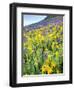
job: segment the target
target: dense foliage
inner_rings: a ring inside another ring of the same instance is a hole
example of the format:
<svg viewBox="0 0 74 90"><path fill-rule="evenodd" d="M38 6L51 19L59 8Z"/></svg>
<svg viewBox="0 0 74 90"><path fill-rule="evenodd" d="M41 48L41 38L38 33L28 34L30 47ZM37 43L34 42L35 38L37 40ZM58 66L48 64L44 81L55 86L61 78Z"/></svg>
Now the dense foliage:
<svg viewBox="0 0 74 90"><path fill-rule="evenodd" d="M29 31L28 31L24 33L23 34L24 41L23 42L23 75L28 75L43 74L56 74L63 73L63 24L62 22L59 24L49 24L46 26L39 28Z"/></svg>

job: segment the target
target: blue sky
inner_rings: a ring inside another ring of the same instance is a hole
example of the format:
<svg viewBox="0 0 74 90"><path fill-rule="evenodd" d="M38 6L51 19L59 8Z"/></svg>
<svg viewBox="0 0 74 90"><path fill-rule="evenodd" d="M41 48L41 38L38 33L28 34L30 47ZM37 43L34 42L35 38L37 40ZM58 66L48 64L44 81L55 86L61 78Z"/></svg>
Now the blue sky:
<svg viewBox="0 0 74 90"><path fill-rule="evenodd" d="M30 15L24 14L23 17L23 26L29 25L35 23L36 23L42 20L47 16L45 15Z"/></svg>

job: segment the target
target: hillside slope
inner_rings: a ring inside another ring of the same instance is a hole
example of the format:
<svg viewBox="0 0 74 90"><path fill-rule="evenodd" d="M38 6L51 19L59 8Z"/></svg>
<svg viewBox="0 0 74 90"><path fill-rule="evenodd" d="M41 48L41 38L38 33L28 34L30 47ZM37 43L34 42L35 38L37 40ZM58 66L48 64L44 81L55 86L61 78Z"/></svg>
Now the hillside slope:
<svg viewBox="0 0 74 90"><path fill-rule="evenodd" d="M24 32L25 31L28 31L41 28L42 27L46 26L50 24L51 27L54 25L62 24L63 20L63 17L61 16L47 16L45 19L37 23L33 24L23 27Z"/></svg>
<svg viewBox="0 0 74 90"><path fill-rule="evenodd" d="M29 75L44 74L62 74L63 72L63 16L55 16L50 18L50 16L47 16L45 19L37 23L27 26L23 28L23 68L22 72L23 70L22 74L25 75Z"/></svg>

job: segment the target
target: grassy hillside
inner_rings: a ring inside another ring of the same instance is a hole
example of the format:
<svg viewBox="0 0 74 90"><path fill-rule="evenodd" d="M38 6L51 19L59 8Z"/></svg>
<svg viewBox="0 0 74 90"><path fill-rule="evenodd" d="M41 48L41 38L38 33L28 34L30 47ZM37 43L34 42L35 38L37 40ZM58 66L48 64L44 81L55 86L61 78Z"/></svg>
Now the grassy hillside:
<svg viewBox="0 0 74 90"><path fill-rule="evenodd" d="M43 74L58 74L63 73L63 16L57 16L49 18L49 15L48 17L41 21L32 25L27 26L23 28L23 73L22 71L23 75L28 75Z"/></svg>

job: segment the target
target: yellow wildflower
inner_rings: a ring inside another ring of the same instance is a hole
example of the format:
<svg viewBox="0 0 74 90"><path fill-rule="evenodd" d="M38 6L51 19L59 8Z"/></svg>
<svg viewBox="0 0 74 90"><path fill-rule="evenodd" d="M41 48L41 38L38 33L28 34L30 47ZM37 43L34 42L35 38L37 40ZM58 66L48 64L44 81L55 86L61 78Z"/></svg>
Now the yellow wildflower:
<svg viewBox="0 0 74 90"><path fill-rule="evenodd" d="M40 34L42 33L38 33L35 37L36 42L38 43L43 41L44 40L44 36L42 35Z"/></svg>
<svg viewBox="0 0 74 90"><path fill-rule="evenodd" d="M53 38L53 34L49 34L49 36L48 34L49 38Z"/></svg>
<svg viewBox="0 0 74 90"><path fill-rule="evenodd" d="M51 74L52 72L52 68L50 66L47 71L48 74Z"/></svg>
<svg viewBox="0 0 74 90"><path fill-rule="evenodd" d="M55 26L51 29L54 31L56 31L56 26Z"/></svg>
<svg viewBox="0 0 74 90"><path fill-rule="evenodd" d="M53 37L53 39L56 39L57 38L55 34Z"/></svg>
<svg viewBox="0 0 74 90"><path fill-rule="evenodd" d="M62 25L61 27L60 25L60 31L64 30L63 29Z"/></svg>
<svg viewBox="0 0 74 90"><path fill-rule="evenodd" d="M41 36L41 40L44 41L44 36Z"/></svg>
<svg viewBox="0 0 74 90"><path fill-rule="evenodd" d="M42 73L46 73L47 72L49 74L53 73L52 72L52 68L50 67L48 66L50 65L43 65L41 69L42 71Z"/></svg>
<svg viewBox="0 0 74 90"><path fill-rule="evenodd" d="M33 51L32 46L30 45L28 45L27 49L28 49L31 54Z"/></svg>
<svg viewBox="0 0 74 90"><path fill-rule="evenodd" d="M42 71L43 74L46 70L46 67L48 66L44 65L43 65L41 69Z"/></svg>
<svg viewBox="0 0 74 90"><path fill-rule="evenodd" d="M56 48L59 48L59 45L56 45Z"/></svg>

